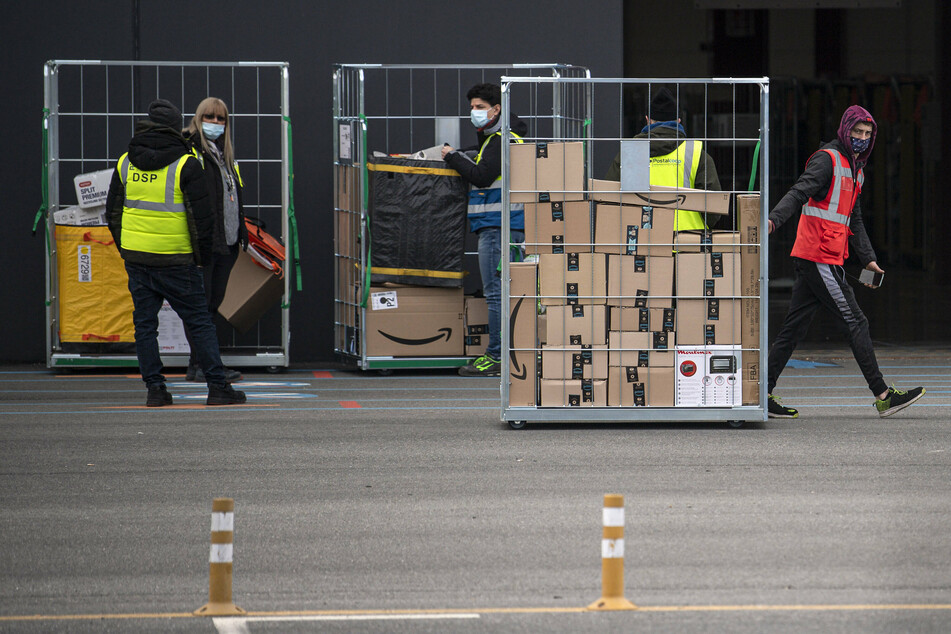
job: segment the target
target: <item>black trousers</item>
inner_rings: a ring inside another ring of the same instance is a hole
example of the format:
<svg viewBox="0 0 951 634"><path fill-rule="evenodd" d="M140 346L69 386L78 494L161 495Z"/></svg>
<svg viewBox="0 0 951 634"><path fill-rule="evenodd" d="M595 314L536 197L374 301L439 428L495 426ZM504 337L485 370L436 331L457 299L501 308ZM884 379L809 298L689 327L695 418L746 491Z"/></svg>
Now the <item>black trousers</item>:
<svg viewBox="0 0 951 634"><path fill-rule="evenodd" d="M203 275L204 289L210 314L214 316L224 297L231 271L237 259L240 247L238 243L228 246L229 254L213 253L211 261L201 268ZM189 365L198 366L198 360L192 352L189 361ZM191 349L193 349L191 334L186 327L185 333Z"/></svg>
<svg viewBox="0 0 951 634"><path fill-rule="evenodd" d="M806 335L816 312L820 306L828 310L834 318L837 327L847 338L852 351L872 393L877 396L888 389L880 371L871 341L867 319L856 301L853 290L846 280L843 266L817 263L793 257L796 268L796 277L792 290L790 306L779 332L770 348L768 360L768 392L772 393L781 374L796 347Z"/></svg>

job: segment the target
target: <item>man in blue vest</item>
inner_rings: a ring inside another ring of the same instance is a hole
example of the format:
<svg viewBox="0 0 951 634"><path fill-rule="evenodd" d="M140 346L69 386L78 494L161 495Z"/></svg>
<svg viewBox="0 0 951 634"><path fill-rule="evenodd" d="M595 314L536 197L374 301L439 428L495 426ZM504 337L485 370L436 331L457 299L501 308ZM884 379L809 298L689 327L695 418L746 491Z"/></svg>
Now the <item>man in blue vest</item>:
<svg viewBox="0 0 951 634"><path fill-rule="evenodd" d="M157 338L159 312L165 299L183 321L192 336L192 343L208 384L207 405L225 405L243 403L247 400L243 392L234 390L226 380L220 356L216 333L203 288L203 275L198 266L211 258L213 216L202 165L182 135L182 115L178 108L166 100L160 99L150 103L148 119L137 123L128 151L119 159L107 196L107 217L110 231L124 261L133 304L136 350L141 375L148 389L146 407L160 407L172 404L172 397L167 390Z"/></svg>
<svg viewBox="0 0 951 634"><path fill-rule="evenodd" d="M692 188L717 191L721 188L715 164L712 158L704 151L702 141L687 139L685 130L682 124L676 99L669 89L663 87L652 91L644 126L634 139L648 139L650 143L649 151L650 161L650 184L655 185ZM708 229L703 214L694 211L677 210L675 218L675 231ZM621 156L618 152L604 179L616 181L621 181Z"/></svg>
<svg viewBox="0 0 951 634"><path fill-rule="evenodd" d="M442 151L443 160L471 185L467 212L470 230L478 235L478 252L480 273L489 315L489 340L485 354L459 369L459 374L465 376L501 376L501 281L497 271L503 246L501 194L502 145L501 128L501 91L499 85L484 83L472 87L467 94L471 109L470 119L477 132L478 144L458 151L447 144ZM524 242L524 205L512 204L510 208L510 235L506 237L505 244ZM513 114L509 122L513 137L519 139L527 130L526 124Z"/></svg>
<svg viewBox="0 0 951 634"><path fill-rule="evenodd" d="M873 273L883 274L864 226L859 198L864 181L864 168L874 145L877 125L870 112L854 104L843 113L836 139L824 145L808 159L804 172L768 215L768 230L770 235L800 211L796 240L791 252L796 270L788 312L769 352L768 365L768 415L772 418L797 418L798 410L782 405L772 393L780 375L797 345L806 335L817 309L823 307L831 314L837 327L846 334L853 354L875 399L874 405L881 417L887 417L909 406L925 394L924 388L918 387L905 391L887 385L879 368L870 336L868 320L858 304L843 267L851 245L862 266Z"/></svg>

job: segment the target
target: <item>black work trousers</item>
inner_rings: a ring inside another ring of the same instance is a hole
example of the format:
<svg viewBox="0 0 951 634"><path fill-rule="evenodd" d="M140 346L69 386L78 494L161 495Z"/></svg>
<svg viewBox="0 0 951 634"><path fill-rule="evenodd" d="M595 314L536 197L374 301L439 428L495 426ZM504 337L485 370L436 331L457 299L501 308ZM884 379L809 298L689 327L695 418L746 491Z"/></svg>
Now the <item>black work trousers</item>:
<svg viewBox="0 0 951 634"><path fill-rule="evenodd" d="M880 371L870 337L868 321L855 299L853 290L846 280L843 266L818 263L793 257L796 269L796 277L792 290L790 306L779 332L770 348L768 360L768 392L772 393L781 374L796 347L806 335L817 309L821 306L827 309L834 318L837 326L847 337L851 349L872 393L877 396L888 389Z"/></svg>

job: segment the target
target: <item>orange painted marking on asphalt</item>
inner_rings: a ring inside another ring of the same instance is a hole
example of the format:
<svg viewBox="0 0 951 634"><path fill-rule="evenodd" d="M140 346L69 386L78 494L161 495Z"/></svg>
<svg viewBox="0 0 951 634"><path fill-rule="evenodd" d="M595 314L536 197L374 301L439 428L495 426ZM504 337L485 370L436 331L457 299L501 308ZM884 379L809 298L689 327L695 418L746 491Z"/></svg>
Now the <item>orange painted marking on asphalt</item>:
<svg viewBox="0 0 951 634"><path fill-rule="evenodd" d="M330 371L313 371L312 373L315 378L333 378L333 377Z"/></svg>
<svg viewBox="0 0 951 634"><path fill-rule="evenodd" d="M361 408L361 405L356 401L339 401L341 407L346 408Z"/></svg>

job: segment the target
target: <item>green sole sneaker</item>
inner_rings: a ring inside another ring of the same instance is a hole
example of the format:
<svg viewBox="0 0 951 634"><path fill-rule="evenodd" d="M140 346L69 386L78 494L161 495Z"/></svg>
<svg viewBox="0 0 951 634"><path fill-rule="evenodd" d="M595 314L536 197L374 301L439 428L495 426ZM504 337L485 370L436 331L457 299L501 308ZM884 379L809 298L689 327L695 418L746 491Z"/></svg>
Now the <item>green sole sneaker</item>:
<svg viewBox="0 0 951 634"><path fill-rule="evenodd" d="M888 417L911 405L921 398L926 392L925 388L921 387L917 387L907 391L899 390L893 387L889 387L888 392L888 396L884 399L879 399L875 401L875 405L880 417Z"/></svg>

